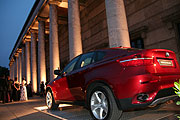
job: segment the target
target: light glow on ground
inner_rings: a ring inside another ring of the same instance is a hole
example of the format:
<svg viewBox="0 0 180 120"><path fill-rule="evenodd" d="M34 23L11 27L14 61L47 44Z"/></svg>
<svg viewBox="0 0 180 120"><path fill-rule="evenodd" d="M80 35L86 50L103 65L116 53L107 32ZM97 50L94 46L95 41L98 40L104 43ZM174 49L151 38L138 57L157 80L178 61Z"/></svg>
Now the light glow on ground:
<svg viewBox="0 0 180 120"><path fill-rule="evenodd" d="M45 110L49 109L48 108L47 106L42 106L38 107L35 107L34 109L42 111ZM59 108L71 107L73 105L67 104L61 104L60 103Z"/></svg>
<svg viewBox="0 0 180 120"><path fill-rule="evenodd" d="M34 107L34 109L42 112L50 115L56 118L63 120L68 120L65 118L63 118L59 116L53 114L49 112L47 112L48 108L47 106L42 106L38 107ZM72 107L72 105L68 104L60 104L59 107L60 111L64 110L62 109L68 107Z"/></svg>

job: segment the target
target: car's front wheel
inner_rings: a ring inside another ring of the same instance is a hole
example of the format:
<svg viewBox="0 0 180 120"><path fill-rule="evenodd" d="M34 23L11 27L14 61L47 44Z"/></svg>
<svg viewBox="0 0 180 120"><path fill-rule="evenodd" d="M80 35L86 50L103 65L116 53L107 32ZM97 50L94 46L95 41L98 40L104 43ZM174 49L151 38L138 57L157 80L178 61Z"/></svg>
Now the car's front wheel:
<svg viewBox="0 0 180 120"><path fill-rule="evenodd" d="M49 90L46 94L46 104L48 108L49 109L50 109L54 110L58 108L59 104L57 104L55 103L53 95L51 91Z"/></svg>
<svg viewBox="0 0 180 120"><path fill-rule="evenodd" d="M97 84L91 88L90 91L89 98L88 96L89 102L88 101L89 105L90 112L93 118L97 120L118 120L120 117L122 113L122 111L118 109L116 102L112 93L109 87L106 86L102 84Z"/></svg>

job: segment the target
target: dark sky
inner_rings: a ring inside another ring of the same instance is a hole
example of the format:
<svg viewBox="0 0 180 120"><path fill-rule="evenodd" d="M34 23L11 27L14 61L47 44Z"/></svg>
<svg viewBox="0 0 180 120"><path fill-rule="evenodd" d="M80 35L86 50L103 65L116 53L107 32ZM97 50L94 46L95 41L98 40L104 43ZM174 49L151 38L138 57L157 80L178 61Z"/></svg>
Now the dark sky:
<svg viewBox="0 0 180 120"><path fill-rule="evenodd" d="M0 0L0 66L7 67L9 67L9 57L12 50L19 35L24 24L35 1L36 0Z"/></svg>

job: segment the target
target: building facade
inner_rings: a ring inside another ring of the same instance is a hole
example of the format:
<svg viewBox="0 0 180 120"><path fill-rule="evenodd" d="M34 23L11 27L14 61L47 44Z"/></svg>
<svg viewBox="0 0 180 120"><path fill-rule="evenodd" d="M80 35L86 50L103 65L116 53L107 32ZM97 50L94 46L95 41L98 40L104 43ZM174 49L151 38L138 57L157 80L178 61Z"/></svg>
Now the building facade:
<svg viewBox="0 0 180 120"><path fill-rule="evenodd" d="M155 48L168 49L175 52L179 61L180 55L180 7L178 7L180 4L180 0L36 0L32 9L28 17L9 57L10 63L10 76L13 80L16 76L21 84L22 78L26 79L28 84L32 81L33 91L38 93L40 84L42 81L46 82L55 78L53 71L56 69L61 69L66 65L68 61L72 59L79 54L94 50L103 48L123 46L124 47L132 47L146 49Z"/></svg>

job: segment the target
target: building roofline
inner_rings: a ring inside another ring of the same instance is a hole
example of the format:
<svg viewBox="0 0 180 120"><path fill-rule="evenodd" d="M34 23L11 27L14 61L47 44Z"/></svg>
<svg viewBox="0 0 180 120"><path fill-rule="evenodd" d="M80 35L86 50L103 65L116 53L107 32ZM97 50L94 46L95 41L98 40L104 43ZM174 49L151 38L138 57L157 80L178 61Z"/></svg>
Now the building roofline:
<svg viewBox="0 0 180 120"><path fill-rule="evenodd" d="M15 44L11 53L9 57L9 60L11 60L11 59L16 51L16 50L19 46L21 43L24 36L28 30L30 25L31 25L38 13L41 8L45 2L47 0L36 0L27 18L25 23L24 24L24 25L21 31Z"/></svg>

